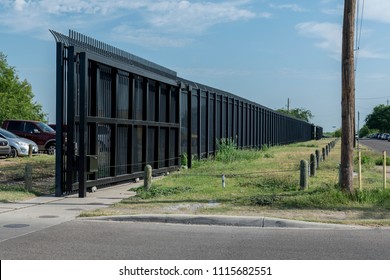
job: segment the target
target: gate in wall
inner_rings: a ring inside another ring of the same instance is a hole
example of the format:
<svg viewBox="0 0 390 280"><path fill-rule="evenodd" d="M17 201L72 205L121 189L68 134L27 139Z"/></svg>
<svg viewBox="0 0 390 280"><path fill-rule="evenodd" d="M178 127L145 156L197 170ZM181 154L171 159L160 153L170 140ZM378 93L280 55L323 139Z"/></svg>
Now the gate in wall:
<svg viewBox="0 0 390 280"><path fill-rule="evenodd" d="M56 196L78 191L80 197L85 197L87 189L95 186L100 187L141 177L146 164L151 164L155 173L163 173L180 167L180 103L176 72L163 67L73 31L67 36L51 30L57 43L56 64L56 78L57 82L56 95L57 150L56 155Z"/></svg>

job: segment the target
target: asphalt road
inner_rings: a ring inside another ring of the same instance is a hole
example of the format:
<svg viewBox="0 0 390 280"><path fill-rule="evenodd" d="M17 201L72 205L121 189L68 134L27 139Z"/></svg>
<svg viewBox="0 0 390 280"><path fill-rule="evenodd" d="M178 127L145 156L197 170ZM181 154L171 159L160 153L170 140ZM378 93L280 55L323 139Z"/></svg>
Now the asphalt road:
<svg viewBox="0 0 390 280"><path fill-rule="evenodd" d="M381 152L386 151L387 155L390 155L390 142L382 140L374 139L360 139L360 142L361 144L366 146L381 153Z"/></svg>
<svg viewBox="0 0 390 280"><path fill-rule="evenodd" d="M157 260L207 260L211 259L226 260L261 260L340 260L361 259L390 260L390 228L360 229L314 229L280 228L257 228L222 226L191 225L127 222L73 220L65 223L11 239L0 243L0 259L7 260L11 259L72 260Z"/></svg>

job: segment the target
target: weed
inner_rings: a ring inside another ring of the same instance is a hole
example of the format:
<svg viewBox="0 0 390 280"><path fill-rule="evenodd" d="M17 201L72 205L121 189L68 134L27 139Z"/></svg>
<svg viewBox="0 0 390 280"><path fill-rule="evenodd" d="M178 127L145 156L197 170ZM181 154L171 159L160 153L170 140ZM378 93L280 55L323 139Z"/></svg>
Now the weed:
<svg viewBox="0 0 390 280"><path fill-rule="evenodd" d="M181 156L181 166L188 166L188 157L187 153L183 153Z"/></svg>
<svg viewBox="0 0 390 280"><path fill-rule="evenodd" d="M258 151L250 149L240 150L237 148L237 144L234 139L230 138L224 138L217 140L217 150L215 158L218 161L226 163L230 163L234 161L250 160L254 160L260 157Z"/></svg>
<svg viewBox="0 0 390 280"><path fill-rule="evenodd" d="M172 187L156 185L152 185L152 187L147 191L145 191L143 186L136 188L135 191L138 194L134 197L144 199L149 199L158 197L162 197L183 193L190 192L194 189L193 188L185 186L180 187L176 186Z"/></svg>
<svg viewBox="0 0 390 280"><path fill-rule="evenodd" d="M383 157L379 157L381 158L377 158L375 161L375 165L377 165L382 166L383 164ZM390 158L388 157L386 157L386 166L390 166Z"/></svg>

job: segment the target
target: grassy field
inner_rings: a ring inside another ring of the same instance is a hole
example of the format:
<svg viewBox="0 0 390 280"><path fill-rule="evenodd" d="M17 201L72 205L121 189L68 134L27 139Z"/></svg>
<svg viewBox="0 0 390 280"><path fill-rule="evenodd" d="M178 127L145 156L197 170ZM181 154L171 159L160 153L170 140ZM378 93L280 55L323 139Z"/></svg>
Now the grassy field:
<svg viewBox="0 0 390 280"><path fill-rule="evenodd" d="M317 149L321 151L332 139L319 140L269 148L258 151L252 150L228 150L226 154L217 154L216 160L196 161L192 169L185 169L154 181L150 190L146 191L141 187L136 189L137 196L128 198L108 209L82 214L86 216L97 215L158 213L163 214L172 214L258 215L313 221L344 223L354 223L370 225L390 225L390 189L383 189L381 168L376 165L380 163L381 155L362 147L363 159L362 175L363 188L359 190L356 176L355 190L350 195L339 190L338 183L338 168L340 157L340 142L332 149L325 161L320 162L316 177L310 177L308 190L300 190L300 175L299 166L302 159L309 160L311 155ZM225 175L225 188L222 187L222 175Z"/></svg>
<svg viewBox="0 0 390 280"><path fill-rule="evenodd" d="M27 157L9 158L5 159L1 157L0 162L0 202L11 202L30 198L41 195L54 193L55 181L54 183L55 173L55 157L51 155L38 154L31 158ZM27 164L32 166L33 183L31 191L27 191L25 188L25 168Z"/></svg>
<svg viewBox="0 0 390 280"><path fill-rule="evenodd" d="M247 215L266 216L301 220L386 226L390 225L390 188L383 189L382 171L381 164L382 156L362 146L362 189L359 190L357 176L355 176L355 189L351 194L342 192L338 186L338 167L340 159L340 142L331 150L325 161L321 161L315 177L309 177L309 189L300 191L300 161L304 159L309 161L310 155L323 148L334 139L324 139L318 141L314 141L254 150L237 150L228 143L221 146L221 152L217 154L214 160L194 161L193 168L172 173L168 176L153 179L152 189L145 191L142 186L134 190L137 194L107 209L83 213L84 216L123 214L144 214L157 213L162 214ZM34 165L40 178L54 177L54 164L51 168L46 168L55 162L53 157L41 156L31 159L10 159L10 162L4 165L4 160L0 160L0 171L11 165L17 177L24 172L23 166L29 161ZM32 192L25 192L23 185L3 184L0 176L0 202L19 200L44 193L51 193L54 189L54 180L49 186L35 185ZM222 174L225 178L225 188L222 187ZM357 159L355 166L357 171Z"/></svg>

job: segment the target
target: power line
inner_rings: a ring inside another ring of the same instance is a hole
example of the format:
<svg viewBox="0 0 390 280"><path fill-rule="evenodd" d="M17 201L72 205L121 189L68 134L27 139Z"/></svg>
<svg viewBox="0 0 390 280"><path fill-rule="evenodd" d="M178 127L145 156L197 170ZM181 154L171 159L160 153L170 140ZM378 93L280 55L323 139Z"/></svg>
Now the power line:
<svg viewBox="0 0 390 280"><path fill-rule="evenodd" d="M355 71L356 71L358 63L358 59L359 55L360 45L362 30L364 13L365 1L363 0L362 1L358 0L357 5L357 10L356 25L356 29L355 44L356 57L355 58Z"/></svg>
<svg viewBox="0 0 390 280"><path fill-rule="evenodd" d="M358 100L368 100L381 99L390 98L390 96L385 96L383 97L376 97L362 98L355 98Z"/></svg>

